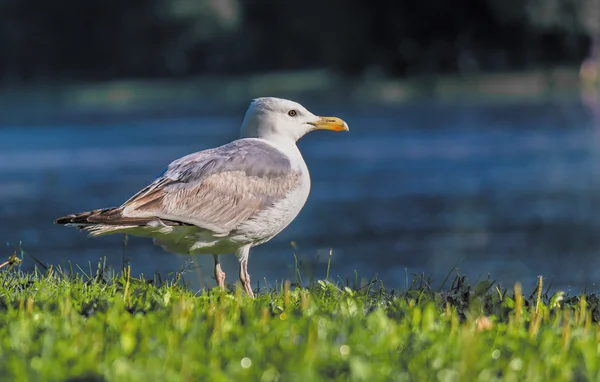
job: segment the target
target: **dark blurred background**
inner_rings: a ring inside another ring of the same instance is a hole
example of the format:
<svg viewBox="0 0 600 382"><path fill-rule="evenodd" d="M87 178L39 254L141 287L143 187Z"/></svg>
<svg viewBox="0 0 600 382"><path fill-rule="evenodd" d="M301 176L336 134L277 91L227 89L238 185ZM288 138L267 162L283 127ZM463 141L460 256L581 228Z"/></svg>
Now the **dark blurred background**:
<svg viewBox="0 0 600 382"><path fill-rule="evenodd" d="M141 78L185 77L199 75L245 75L264 71L326 68L347 76L375 75L389 77L519 70L557 65L577 65L600 45L600 21L597 0L456 0L449 6L441 0L405 1L312 0L296 1L256 0L93 0L89 1L69 0L50 2L39 0L2 0L0 11L2 61L0 65L1 80L6 86L35 82L53 83Z"/></svg>
<svg viewBox="0 0 600 382"><path fill-rule="evenodd" d="M377 274L389 285L402 288L412 273L426 273L439 283L456 267L473 279L489 276L508 284L518 280L532 284L540 273L562 288L593 288L600 275L599 169L600 117L600 0L426 0L416 1L286 0L59 0L0 0L0 240L6 242L6 258L19 246L46 264L77 264L84 268L103 257L118 270L121 265L121 237L87 239L83 233L50 224L55 217L68 213L119 204L147 183L172 159L236 139L244 111L253 96L281 96L299 101L316 114L337 115L350 123L350 134L311 134L299 142L314 180L310 199L297 220L277 238L253 251L249 267L254 280L271 282L294 277L294 254L306 279L324 277L331 249L333 276L354 278L355 271L367 280ZM152 246L149 240L131 238L125 251L135 273L174 272L184 267L186 257L169 255ZM211 258L200 258L190 277L195 286L211 285ZM226 272L234 276L235 258L225 260ZM26 256L22 268L31 269L35 262Z"/></svg>

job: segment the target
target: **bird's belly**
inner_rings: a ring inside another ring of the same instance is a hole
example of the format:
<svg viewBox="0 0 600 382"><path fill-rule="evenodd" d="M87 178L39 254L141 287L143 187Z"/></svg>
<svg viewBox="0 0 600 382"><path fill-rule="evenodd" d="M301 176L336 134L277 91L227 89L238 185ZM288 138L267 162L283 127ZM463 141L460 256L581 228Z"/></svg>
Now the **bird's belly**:
<svg viewBox="0 0 600 382"><path fill-rule="evenodd" d="M259 213L255 217L244 223L236 230L237 234L241 235L247 238L252 242L253 246L261 244L269 240L275 236L290 224L297 216L307 200L310 189L310 183L304 183L285 198L277 202L270 208Z"/></svg>
<svg viewBox="0 0 600 382"><path fill-rule="evenodd" d="M219 235L207 230L194 226L185 226L183 227L171 227L165 228L144 234L135 233L140 236L149 236L154 238L154 244L162 247L165 251L173 253L189 255L232 253L241 245L235 237Z"/></svg>

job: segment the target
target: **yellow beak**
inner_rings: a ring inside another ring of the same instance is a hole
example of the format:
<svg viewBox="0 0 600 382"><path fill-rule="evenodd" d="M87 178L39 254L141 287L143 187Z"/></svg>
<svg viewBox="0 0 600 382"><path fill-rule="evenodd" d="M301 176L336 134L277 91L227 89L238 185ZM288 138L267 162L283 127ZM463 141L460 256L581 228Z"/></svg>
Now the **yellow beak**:
<svg viewBox="0 0 600 382"><path fill-rule="evenodd" d="M349 131L347 123L341 119L336 117L319 117L318 121L309 123L314 126L314 130L321 129L321 130L344 131Z"/></svg>

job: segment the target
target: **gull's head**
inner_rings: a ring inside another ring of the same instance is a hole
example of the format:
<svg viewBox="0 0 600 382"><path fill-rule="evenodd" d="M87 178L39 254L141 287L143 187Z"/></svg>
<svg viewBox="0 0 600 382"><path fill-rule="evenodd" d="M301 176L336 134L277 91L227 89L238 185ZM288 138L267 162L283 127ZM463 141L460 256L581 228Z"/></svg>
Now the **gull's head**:
<svg viewBox="0 0 600 382"><path fill-rule="evenodd" d="M242 124L241 133L242 137L260 138L275 141L291 141L295 142L308 132L316 130L349 131L348 125L342 119L335 117L328 117L316 116L301 105L296 102L284 99L269 97L255 99L250 105Z"/></svg>

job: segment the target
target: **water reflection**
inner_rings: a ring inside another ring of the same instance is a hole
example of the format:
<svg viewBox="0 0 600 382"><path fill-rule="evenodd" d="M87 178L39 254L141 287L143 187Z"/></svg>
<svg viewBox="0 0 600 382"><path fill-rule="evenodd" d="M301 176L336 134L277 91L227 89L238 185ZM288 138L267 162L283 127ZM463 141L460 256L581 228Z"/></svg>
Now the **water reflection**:
<svg viewBox="0 0 600 382"><path fill-rule="evenodd" d="M533 284L540 273L561 287L590 285L599 279L598 254L600 228L597 217L600 205L597 126L588 105L575 99L553 102L521 104L473 104L424 102L364 111L336 110L351 126L351 134L314 133L299 142L313 179L312 195L296 221L276 238L254 250L250 268L254 280L293 278L294 254L298 255L305 278L325 276L329 253L332 248L332 274L353 279L355 270L367 279L377 273L389 286L403 287L407 273L426 272L440 282L455 265L472 279L490 276L509 284L518 279ZM0 126L0 239L14 244L22 240L26 249L47 263L74 262L85 268L103 255L117 268L121 261L121 237L90 239L75 230L51 225L53 218L70 212L117 205L152 179L168 162L187 153L219 145L237 136L241 116L209 117L187 115L157 120L141 117L124 122L117 120L100 123L18 127ZM167 254L144 239L131 238L127 250L135 273L169 272L179 270L187 258ZM193 273L188 276L193 283L212 285L210 257L199 258L202 281ZM224 258L225 271L236 269L234 257Z"/></svg>

